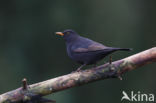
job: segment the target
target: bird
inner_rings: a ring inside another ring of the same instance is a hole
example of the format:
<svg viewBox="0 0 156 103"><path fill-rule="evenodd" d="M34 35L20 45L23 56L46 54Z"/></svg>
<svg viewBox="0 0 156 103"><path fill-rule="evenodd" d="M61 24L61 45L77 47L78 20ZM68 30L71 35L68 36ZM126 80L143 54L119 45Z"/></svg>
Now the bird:
<svg viewBox="0 0 156 103"><path fill-rule="evenodd" d="M76 70L78 71L82 70L80 69L87 65L91 65L92 64L96 66L97 63L105 57L110 54L116 51L129 51L132 49L128 48L121 48L109 47L104 45L100 43L84 37L80 36L78 33L71 29L67 29L62 32L55 32L55 34L62 36L64 38L66 46L66 50L69 57L74 61L82 65Z"/></svg>

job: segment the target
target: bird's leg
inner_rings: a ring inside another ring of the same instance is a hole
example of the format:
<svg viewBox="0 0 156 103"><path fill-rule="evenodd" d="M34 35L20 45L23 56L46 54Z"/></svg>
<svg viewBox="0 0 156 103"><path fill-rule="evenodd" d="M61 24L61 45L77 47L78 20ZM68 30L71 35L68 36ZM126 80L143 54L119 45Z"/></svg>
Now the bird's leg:
<svg viewBox="0 0 156 103"><path fill-rule="evenodd" d="M81 65L76 71L78 72L82 70L80 69L86 65L87 64L85 64Z"/></svg>
<svg viewBox="0 0 156 103"><path fill-rule="evenodd" d="M109 64L112 64L112 56L110 56L109 60Z"/></svg>
<svg viewBox="0 0 156 103"><path fill-rule="evenodd" d="M115 69L113 66L112 61L112 57L111 55L109 60L110 70L114 71ZM122 80L122 79L121 75L119 75L116 77L120 79L118 80Z"/></svg>
<svg viewBox="0 0 156 103"><path fill-rule="evenodd" d="M112 56L110 56L109 62L109 66L110 70L114 71L115 68L113 67L112 60Z"/></svg>

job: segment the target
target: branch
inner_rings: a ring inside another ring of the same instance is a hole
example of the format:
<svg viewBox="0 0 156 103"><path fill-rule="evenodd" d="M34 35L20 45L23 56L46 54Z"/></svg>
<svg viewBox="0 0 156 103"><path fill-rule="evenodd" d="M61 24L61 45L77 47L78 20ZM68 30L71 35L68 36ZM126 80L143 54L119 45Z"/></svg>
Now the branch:
<svg viewBox="0 0 156 103"><path fill-rule="evenodd" d="M27 82L24 78L23 83L23 87L17 89L0 95L0 103L33 103L37 101L38 101L41 103L50 103L55 101L45 99L41 97L43 96L66 89L73 87L78 86L92 82L99 80L111 78L115 78L119 77L124 73L137 68L146 64L149 64L153 62L156 62L156 47L150 49L131 56L114 62L105 64L97 67L85 70L78 72L71 73L63 76L58 77L45 81L27 86Z"/></svg>

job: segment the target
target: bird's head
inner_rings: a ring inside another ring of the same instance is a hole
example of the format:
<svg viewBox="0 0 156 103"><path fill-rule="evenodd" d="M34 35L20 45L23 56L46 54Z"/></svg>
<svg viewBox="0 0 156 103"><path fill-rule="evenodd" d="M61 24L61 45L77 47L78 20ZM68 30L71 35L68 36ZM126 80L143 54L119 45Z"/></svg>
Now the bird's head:
<svg viewBox="0 0 156 103"><path fill-rule="evenodd" d="M57 35L63 36L64 39L68 42L68 41L72 41L76 39L79 35L73 30L69 29L66 30L62 31L64 32L56 32Z"/></svg>

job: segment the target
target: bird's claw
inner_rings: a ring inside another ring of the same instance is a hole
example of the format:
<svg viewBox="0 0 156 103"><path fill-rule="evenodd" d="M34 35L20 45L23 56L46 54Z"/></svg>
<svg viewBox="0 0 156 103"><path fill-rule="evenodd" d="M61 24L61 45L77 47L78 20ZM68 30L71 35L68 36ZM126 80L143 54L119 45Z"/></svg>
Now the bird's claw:
<svg viewBox="0 0 156 103"><path fill-rule="evenodd" d="M79 67L76 71L72 71L71 73L73 73L82 71Z"/></svg>
<svg viewBox="0 0 156 103"><path fill-rule="evenodd" d="M109 64L112 64L112 56L110 56L109 60Z"/></svg>

